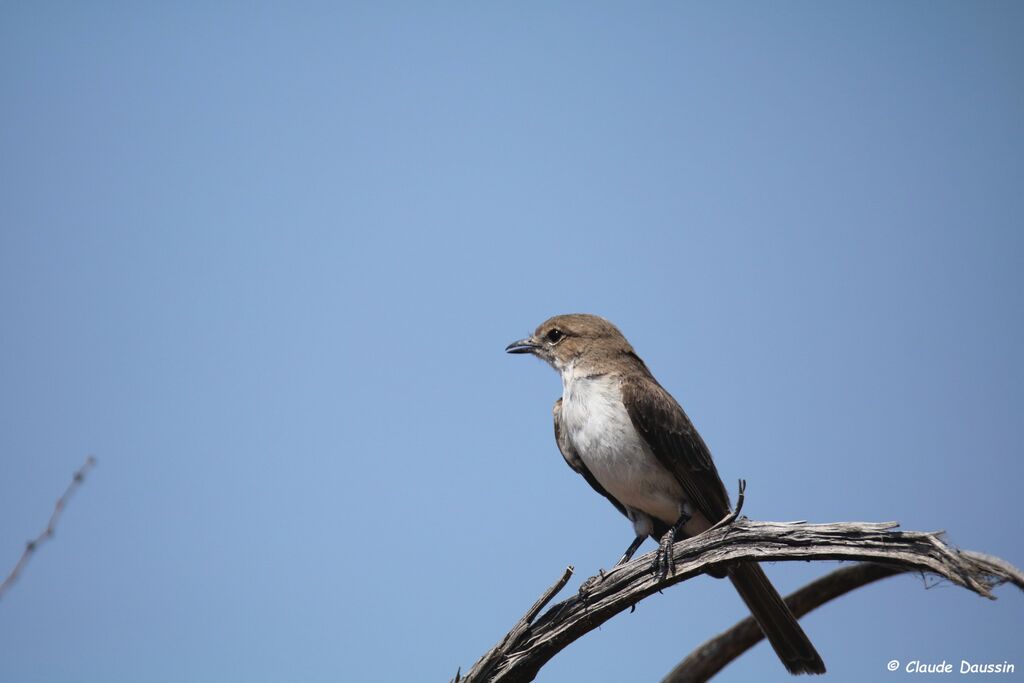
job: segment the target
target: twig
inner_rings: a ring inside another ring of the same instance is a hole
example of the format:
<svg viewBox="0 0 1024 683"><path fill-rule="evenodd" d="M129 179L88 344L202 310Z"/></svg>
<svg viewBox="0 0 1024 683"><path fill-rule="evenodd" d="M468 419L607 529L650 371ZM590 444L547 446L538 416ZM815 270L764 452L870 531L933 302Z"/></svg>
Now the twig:
<svg viewBox="0 0 1024 683"><path fill-rule="evenodd" d="M905 571L926 571L991 599L991 589L1008 581L1024 589L1024 573L1004 561L986 555L956 550L941 540L939 533L893 531L897 523L852 523L819 524L760 522L740 518L727 527L712 530L675 544L672 548L677 572L661 580L650 571L654 553L649 553L615 569L594 583L585 596L574 596L554 605L523 630L521 619L499 645L503 652L490 651L460 679L463 683L531 681L543 665L572 642L639 601L670 586L698 576L714 566L742 561L858 560L894 566Z"/></svg>
<svg viewBox="0 0 1024 683"><path fill-rule="evenodd" d="M0 600L10 586L14 584L31 557L36 552L40 545L53 537L57 523L69 499L84 480L86 474L96 463L96 459L90 455L82 466L74 474L72 480L63 493L57 500L46 527L37 537L27 542L22 554L12 570L0 585Z"/></svg>
<svg viewBox="0 0 1024 683"><path fill-rule="evenodd" d="M461 683L470 680L470 676L484 675L491 669L516 646L520 643L522 637L538 614L566 584L574 572L574 568L570 565L566 569L560 579L544 592L527 612L495 647L490 650L479 660L465 677L461 677L461 668L452 682Z"/></svg>
<svg viewBox="0 0 1024 683"><path fill-rule="evenodd" d="M745 497L746 483L746 479L740 479L738 485L738 497L736 507L724 518L712 526L709 530L714 530L732 524L738 518L743 507Z"/></svg>

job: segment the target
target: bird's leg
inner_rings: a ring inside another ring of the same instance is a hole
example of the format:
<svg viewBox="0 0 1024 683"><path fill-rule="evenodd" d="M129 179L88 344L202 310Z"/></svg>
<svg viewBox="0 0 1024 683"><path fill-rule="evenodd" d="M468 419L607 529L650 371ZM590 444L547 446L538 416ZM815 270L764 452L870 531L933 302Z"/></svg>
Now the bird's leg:
<svg viewBox="0 0 1024 683"><path fill-rule="evenodd" d="M670 574L674 574L675 568L672 546L678 533L693 516L682 509L680 516L676 522L661 539L659 545L654 564L654 572L660 575L659 579L664 579Z"/></svg>
<svg viewBox="0 0 1024 683"><path fill-rule="evenodd" d="M646 540L647 536L638 534L619 560L613 567L617 567L629 561L642 543ZM591 578L584 582L580 588L580 596L582 597L589 593L590 589L606 577L604 569L599 569L599 575Z"/></svg>
<svg viewBox="0 0 1024 683"><path fill-rule="evenodd" d="M636 537L615 565L616 567L629 561L646 538L646 535L637 535Z"/></svg>

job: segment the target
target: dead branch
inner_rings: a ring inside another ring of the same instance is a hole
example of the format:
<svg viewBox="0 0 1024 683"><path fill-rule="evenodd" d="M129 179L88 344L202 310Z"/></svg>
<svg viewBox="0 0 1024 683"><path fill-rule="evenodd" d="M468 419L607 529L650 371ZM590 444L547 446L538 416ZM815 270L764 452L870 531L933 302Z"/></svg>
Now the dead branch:
<svg viewBox="0 0 1024 683"><path fill-rule="evenodd" d="M993 587L1009 581L1024 590L1024 573L999 558L956 549L942 541L941 532L893 531L899 524L854 522L823 524L761 522L740 518L730 524L673 545L676 573L661 581L651 570L654 553L649 553L584 582L585 591L552 606L542 616L532 619L568 580L568 571L505 636L459 680L463 683L501 682L506 683L530 681L547 661L575 640L641 600L665 588L706 572L715 565L746 560L769 561L860 560L883 566L878 570L863 570L862 583L856 585L852 573L841 574L839 579L815 582L793 596L798 616L826 601L871 580L872 571L918 571L931 573L990 599ZM723 650L722 654L697 657L707 662L708 677L757 640L737 649L730 639L741 645L751 635L727 636L732 630L743 628L743 622L703 646Z"/></svg>
<svg viewBox="0 0 1024 683"><path fill-rule="evenodd" d="M0 600L10 586L14 584L31 557L42 544L53 537L57 523L69 499L84 480L86 473L96 464L96 459L90 455L82 466L74 474L72 480L63 493L57 500L46 527L37 537L27 542L22 554L13 568L0 585Z"/></svg>
<svg viewBox="0 0 1024 683"><path fill-rule="evenodd" d="M661 683L701 683L709 679L729 663L762 640L764 635L752 617L747 617L728 629L701 644L663 678ZM787 605L798 619L816 608L855 589L881 579L911 571L909 566L887 565L865 562L837 569L799 589L786 597ZM985 554L960 550L960 554L969 557L980 566L990 565L996 574L1006 574L1008 580L1023 588L1020 572L1001 559Z"/></svg>
<svg viewBox="0 0 1024 683"><path fill-rule="evenodd" d="M708 640L699 646L669 672L661 683L696 683L708 680L725 666L762 640L765 636L751 615L732 627ZM793 614L799 618L821 605L848 592L877 580L909 571L909 567L865 562L840 568L812 582L786 597L786 602Z"/></svg>

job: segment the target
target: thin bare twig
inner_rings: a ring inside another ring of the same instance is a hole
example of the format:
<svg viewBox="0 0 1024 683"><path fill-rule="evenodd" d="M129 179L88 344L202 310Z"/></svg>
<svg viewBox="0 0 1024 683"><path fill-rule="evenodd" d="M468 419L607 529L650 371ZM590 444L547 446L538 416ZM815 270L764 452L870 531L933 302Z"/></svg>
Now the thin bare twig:
<svg viewBox="0 0 1024 683"><path fill-rule="evenodd" d="M574 572L574 568L570 565L566 569L560 579L542 594L534 604L501 641L478 661L471 673L477 673L482 674L494 666L515 647L519 645L522 638L533 621L540 612L567 583ZM461 677L461 667L452 683L461 683L468 679Z"/></svg>
<svg viewBox="0 0 1024 683"><path fill-rule="evenodd" d="M746 480L740 478L738 485L738 498L736 506L728 515L712 526L709 530L714 530L732 524L740 515L745 500Z"/></svg>
<svg viewBox="0 0 1024 683"><path fill-rule="evenodd" d="M37 537L27 542L22 554L12 570L0 585L0 600L5 593L16 581L32 556L42 544L53 537L57 523L66 505L70 498L84 480L86 473L96 464L96 460L91 454L82 466L74 474L72 480L63 493L57 500L46 527Z"/></svg>

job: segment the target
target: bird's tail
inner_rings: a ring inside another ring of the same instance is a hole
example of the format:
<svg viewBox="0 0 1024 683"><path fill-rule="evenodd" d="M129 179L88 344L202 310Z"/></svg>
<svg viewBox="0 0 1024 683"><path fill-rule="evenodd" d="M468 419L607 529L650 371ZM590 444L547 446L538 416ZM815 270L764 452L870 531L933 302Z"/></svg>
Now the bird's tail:
<svg viewBox="0 0 1024 683"><path fill-rule="evenodd" d="M826 669L820 656L781 597L757 563L747 562L729 567L729 578L747 606L779 658L791 674L824 674Z"/></svg>

